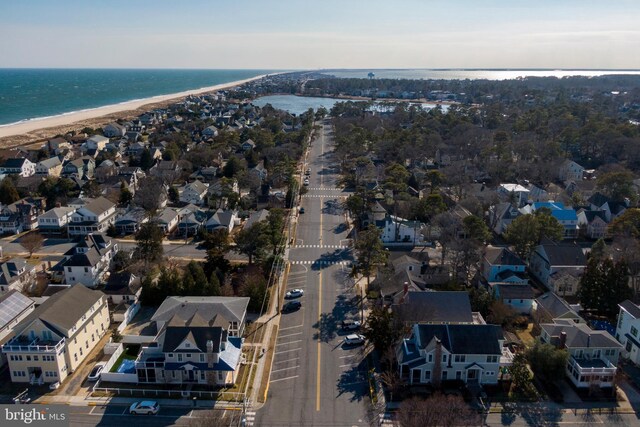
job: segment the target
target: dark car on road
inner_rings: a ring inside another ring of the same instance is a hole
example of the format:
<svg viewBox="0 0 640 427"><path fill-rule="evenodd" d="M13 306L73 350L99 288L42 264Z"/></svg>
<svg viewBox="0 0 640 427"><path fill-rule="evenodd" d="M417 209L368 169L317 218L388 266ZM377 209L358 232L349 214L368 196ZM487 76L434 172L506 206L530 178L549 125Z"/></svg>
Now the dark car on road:
<svg viewBox="0 0 640 427"><path fill-rule="evenodd" d="M282 312L286 313L295 311L301 308L302 305L300 301L290 301L285 304L282 308Z"/></svg>

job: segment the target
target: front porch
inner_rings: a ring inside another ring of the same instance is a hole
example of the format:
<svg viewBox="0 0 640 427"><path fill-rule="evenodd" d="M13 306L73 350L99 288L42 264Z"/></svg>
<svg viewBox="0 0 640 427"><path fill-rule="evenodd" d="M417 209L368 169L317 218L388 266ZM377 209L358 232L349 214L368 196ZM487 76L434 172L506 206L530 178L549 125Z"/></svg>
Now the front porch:
<svg viewBox="0 0 640 427"><path fill-rule="evenodd" d="M617 371L617 367L607 360L599 359L578 359L571 357L567 366L567 375L575 386L579 388L595 387L604 388L613 387L615 375Z"/></svg>

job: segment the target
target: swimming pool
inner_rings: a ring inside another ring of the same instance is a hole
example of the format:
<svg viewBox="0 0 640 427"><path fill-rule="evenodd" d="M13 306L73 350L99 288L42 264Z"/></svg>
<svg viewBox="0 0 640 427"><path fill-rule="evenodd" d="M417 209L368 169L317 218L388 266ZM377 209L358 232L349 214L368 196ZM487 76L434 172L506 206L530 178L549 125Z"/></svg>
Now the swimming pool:
<svg viewBox="0 0 640 427"><path fill-rule="evenodd" d="M135 367L135 360L129 359L123 359L120 365L117 370L118 373L134 373L136 372Z"/></svg>

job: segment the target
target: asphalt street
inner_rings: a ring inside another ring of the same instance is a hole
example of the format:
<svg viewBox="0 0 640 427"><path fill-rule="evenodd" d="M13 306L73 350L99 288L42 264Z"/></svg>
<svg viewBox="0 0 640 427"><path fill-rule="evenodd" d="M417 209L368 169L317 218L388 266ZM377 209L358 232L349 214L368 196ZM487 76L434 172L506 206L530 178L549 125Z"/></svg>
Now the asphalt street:
<svg viewBox="0 0 640 427"><path fill-rule="evenodd" d="M295 312L284 314L281 320L272 368L267 403L256 413L255 426L369 426L365 401L369 398L363 347L348 347L343 344L344 334L340 329L342 319L359 319L358 295L352 279L348 275L353 257L345 225L345 216L339 204L349 195L335 186L339 174L331 155L332 138L330 126L325 123L312 144L307 163L311 171L308 193L302 196L301 205L306 211L299 216L295 243L288 254L291 266L286 289L301 288L305 293L300 299L303 307Z"/></svg>

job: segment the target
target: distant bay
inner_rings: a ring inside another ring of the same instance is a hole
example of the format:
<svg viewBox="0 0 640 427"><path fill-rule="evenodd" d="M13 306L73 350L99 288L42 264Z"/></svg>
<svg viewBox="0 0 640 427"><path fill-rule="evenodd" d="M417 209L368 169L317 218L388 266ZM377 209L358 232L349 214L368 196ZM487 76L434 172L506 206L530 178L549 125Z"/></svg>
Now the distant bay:
<svg viewBox="0 0 640 427"><path fill-rule="evenodd" d="M374 73L375 78L441 80L476 80L480 79L497 80L515 79L525 77L555 77L559 78L573 76L593 77L607 75L640 75L640 70L590 70L578 69L574 70L566 69L327 69L320 72L342 78L367 78L370 72Z"/></svg>
<svg viewBox="0 0 640 427"><path fill-rule="evenodd" d="M304 113L310 108L316 110L323 107L329 110L338 102L345 102L349 101L360 102L365 102L364 99L333 98L329 97L312 97L292 95L270 95L257 98L251 103L259 107L263 107L268 104L277 109L283 110L296 115ZM385 100L375 101L374 110L383 111L387 109L384 105ZM438 104L430 103L410 102L413 104L419 105L426 109L434 108ZM444 104L440 107L446 112L448 109L448 105Z"/></svg>
<svg viewBox="0 0 640 427"><path fill-rule="evenodd" d="M0 69L0 125L5 125L35 119L60 115L135 100L148 98L232 82L274 72L274 70L186 70L152 69Z"/></svg>

